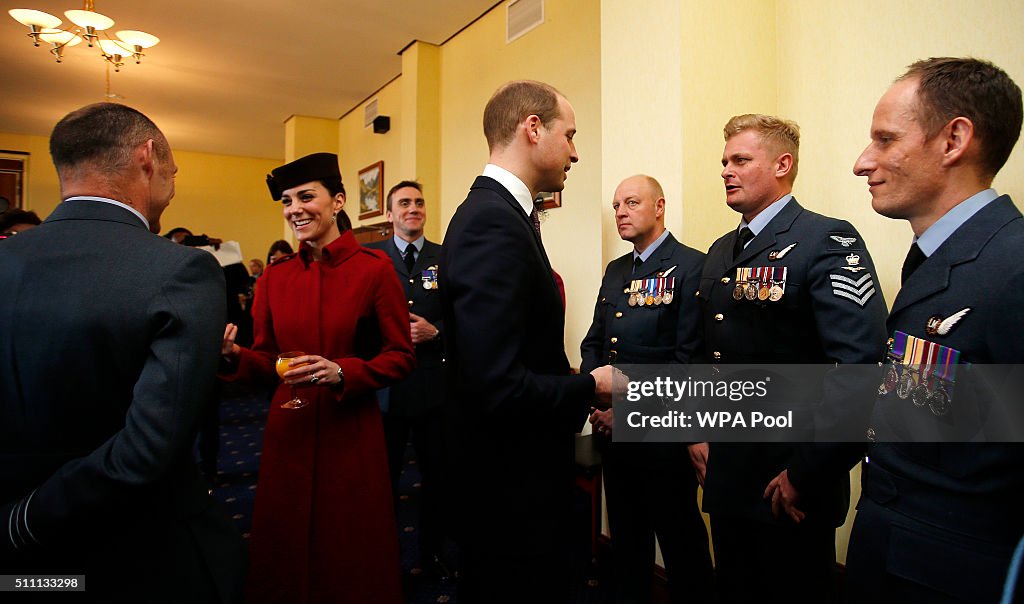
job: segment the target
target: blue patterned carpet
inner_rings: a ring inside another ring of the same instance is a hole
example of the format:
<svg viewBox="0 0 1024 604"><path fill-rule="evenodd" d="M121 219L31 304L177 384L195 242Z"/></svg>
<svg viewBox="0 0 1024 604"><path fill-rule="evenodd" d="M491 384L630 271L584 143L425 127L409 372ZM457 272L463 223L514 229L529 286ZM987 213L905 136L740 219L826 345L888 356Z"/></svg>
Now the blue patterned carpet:
<svg viewBox="0 0 1024 604"><path fill-rule="evenodd" d="M244 536L248 537L251 524L251 513L254 500L264 425L269 404L269 396L230 388L225 390L223 402L220 407L220 444L213 495L223 504ZM426 575L416 568L418 559L416 531L417 523L417 499L420 477L411 446L406 452L406 464L400 482L397 526L402 555L402 563L406 594L409 604L457 603L457 579L440 580ZM595 604L605 601L600 579L596 576L580 577L579 588L571 602L577 604ZM581 493L579 503L581 523L581 547L579 555L584 558L589 557L589 538L586 533L586 515L589 509L585 496ZM451 560L457 559L456 549L452 545L447 552Z"/></svg>

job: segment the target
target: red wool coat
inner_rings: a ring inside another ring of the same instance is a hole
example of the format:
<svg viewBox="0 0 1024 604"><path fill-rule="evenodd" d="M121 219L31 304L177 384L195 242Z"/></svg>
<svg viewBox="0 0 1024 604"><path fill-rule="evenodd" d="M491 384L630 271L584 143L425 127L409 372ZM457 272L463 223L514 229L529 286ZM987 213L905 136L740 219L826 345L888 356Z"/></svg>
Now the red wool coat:
<svg viewBox="0 0 1024 604"><path fill-rule="evenodd" d="M265 430L252 526L248 602L402 603L399 554L381 419L374 391L406 377L415 363L406 301L390 260L384 254L360 247L349 230L325 248L322 261L314 261L306 248L271 265L256 283L253 311L255 342L252 350L242 349L236 379L278 382ZM297 392L313 405L297 410L279 408L290 396L290 387L279 381L273 366L277 353L293 349L323 356L342 366L346 383L340 395L327 387L300 387Z"/></svg>

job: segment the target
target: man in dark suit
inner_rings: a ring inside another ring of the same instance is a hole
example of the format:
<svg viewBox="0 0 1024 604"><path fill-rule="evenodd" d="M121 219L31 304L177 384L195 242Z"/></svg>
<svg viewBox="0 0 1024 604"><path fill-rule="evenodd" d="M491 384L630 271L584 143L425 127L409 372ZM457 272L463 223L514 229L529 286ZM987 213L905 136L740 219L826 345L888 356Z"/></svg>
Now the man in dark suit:
<svg viewBox="0 0 1024 604"><path fill-rule="evenodd" d="M484 128L490 151L490 161L451 220L441 252L439 275L447 369L447 405L451 410L457 436L455 459L460 460L458 514L461 519L460 602L566 601L569 590L569 532L573 500L574 433L581 428L595 396L610 401L612 367L599 368L590 375L572 375L564 349L564 313L547 255L531 220L534 199L539 191L561 191L571 165L578 159L572 139L576 129L574 111L567 99L547 84L521 80L503 85L492 97L484 110Z"/></svg>
<svg viewBox="0 0 1024 604"><path fill-rule="evenodd" d="M160 217L174 193L175 164L169 145L160 130L144 115L123 105L102 102L70 113L57 124L49 141L64 200L41 226L4 243L0 256L0 517L7 529L0 538L0 567L9 573L86 574L86 590L101 601L236 602L244 574L244 544L231 523L216 507L190 454L201 412L211 403L224 320L224 278L214 256L158 237Z"/></svg>
<svg viewBox="0 0 1024 604"><path fill-rule="evenodd" d="M665 200L661 185L651 176L639 175L625 179L616 189L612 204L620 237L634 244L634 250L608 264L598 295L593 323L581 345L581 372L612 364L688 364L701 353L700 312L695 297L705 255L678 242L664 226ZM590 417L601 449L611 537L616 603L650 603L656 536L662 551L672 602L712 602L712 576L707 532L697 504L697 484L684 443L611 443L615 410L595 410ZM650 296L650 303L636 301L640 287Z"/></svg>
<svg viewBox="0 0 1024 604"><path fill-rule="evenodd" d="M719 364L849 364L878 362L886 307L876 284L871 258L859 234L849 223L814 213L801 207L791 193L798 162L799 130L795 123L767 115L743 115L732 118L724 128L726 144L722 160L727 205L742 215L741 225L716 241L709 250L698 294L703 312L705 344L708 362ZM695 465L705 470L703 510L710 514L720 591L724 602L774 601L823 602L835 556L834 529L844 521L849 505L849 470L858 455L842 448L788 443L717 443L690 446ZM814 383L808 396L823 398L801 402L814 408L815 430L827 431L832 423L853 421L870 406L856 400L854 391L831 385L841 379L842 368L830 373L820 388Z"/></svg>
<svg viewBox="0 0 1024 604"><path fill-rule="evenodd" d="M438 285L438 264L441 246L425 239L424 231L427 214L421 183L403 180L390 189L386 199L386 219L394 226L393 238L368 244L367 247L385 251L391 258L408 300L412 340L416 350L417 366L410 376L388 390L383 418L393 492L397 495L406 444L411 435L422 480L419 492L419 547L420 567L428 573L444 578L450 574L441 554L445 523L442 496L444 469L443 377L442 372L443 349L441 335L443 325Z"/></svg>
<svg viewBox="0 0 1024 604"><path fill-rule="evenodd" d="M1020 393L1024 387L1020 364L1024 361L1024 326L1021 253L1024 248L1024 220L1010 198L989 187L1019 138L1022 120L1022 91L1001 68L977 59L935 58L916 62L884 94L874 110L870 143L854 165L854 173L867 178L874 210L887 217L908 220L915 237L902 272L902 285L888 318L889 362L868 433L873 440L863 467L863 490L849 548L847 581L852 601L997 602L1014 546L1024 532L1024 451Z"/></svg>

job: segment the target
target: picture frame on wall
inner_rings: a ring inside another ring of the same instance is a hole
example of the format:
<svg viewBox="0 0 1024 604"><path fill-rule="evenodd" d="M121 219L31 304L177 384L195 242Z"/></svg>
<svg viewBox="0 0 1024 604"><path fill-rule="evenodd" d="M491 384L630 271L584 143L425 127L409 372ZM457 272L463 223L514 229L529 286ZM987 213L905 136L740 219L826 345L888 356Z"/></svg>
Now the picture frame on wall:
<svg viewBox="0 0 1024 604"><path fill-rule="evenodd" d="M383 200L384 162L378 161L362 169L358 173L360 191L359 196L359 218L364 219L383 215L384 198Z"/></svg>
<svg viewBox="0 0 1024 604"><path fill-rule="evenodd" d="M561 192L539 192L537 197L541 198L541 209L546 210L561 207L562 203L561 198Z"/></svg>

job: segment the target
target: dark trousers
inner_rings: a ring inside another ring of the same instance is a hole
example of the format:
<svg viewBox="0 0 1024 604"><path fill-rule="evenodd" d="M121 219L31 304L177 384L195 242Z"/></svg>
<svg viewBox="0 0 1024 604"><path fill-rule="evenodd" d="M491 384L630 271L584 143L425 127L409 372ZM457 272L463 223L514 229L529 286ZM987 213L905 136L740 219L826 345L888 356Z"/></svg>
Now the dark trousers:
<svg viewBox="0 0 1024 604"><path fill-rule="evenodd" d="M655 535L661 549L672 603L713 601L712 572L707 531L697 504L697 482L684 445L677 443L605 443L601 450L610 529L615 603L650 603L655 553Z"/></svg>
<svg viewBox="0 0 1024 604"><path fill-rule="evenodd" d="M716 577L720 600L723 604L757 602L765 602L821 604L835 600L831 591L831 574L835 561L835 528L804 522L797 525L786 519L774 522L750 520L742 517L719 514L711 514L711 523L716 562Z"/></svg>
<svg viewBox="0 0 1024 604"><path fill-rule="evenodd" d="M999 600L1012 552L1012 541L1005 538L1001 544L994 540L967 536L961 532L963 527L952 526L944 529L918 521L876 503L867 496L862 496L851 536L847 559L846 586L847 601L853 604L897 601L909 603L948 604L970 602L995 602Z"/></svg>
<svg viewBox="0 0 1024 604"><path fill-rule="evenodd" d="M388 454L390 477L397 508L398 490L406 446L410 438L414 448L421 477L421 485L419 491L419 554L422 562L429 562L434 555L440 554L447 524L444 501L445 483L445 457L443 416L441 409L435 409L423 416L410 418L398 414L386 413L382 416Z"/></svg>

